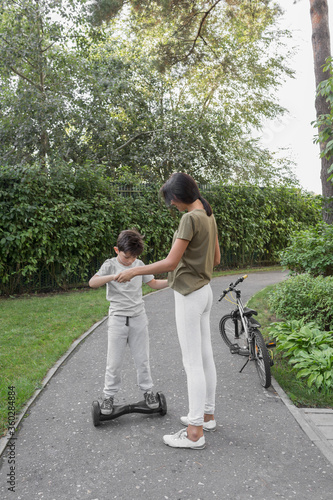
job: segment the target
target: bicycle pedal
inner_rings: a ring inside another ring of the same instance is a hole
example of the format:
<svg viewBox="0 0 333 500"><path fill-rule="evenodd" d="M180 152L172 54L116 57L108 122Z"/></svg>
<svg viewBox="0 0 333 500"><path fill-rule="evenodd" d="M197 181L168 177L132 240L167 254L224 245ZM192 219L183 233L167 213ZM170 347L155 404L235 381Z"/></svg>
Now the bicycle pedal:
<svg viewBox="0 0 333 500"><path fill-rule="evenodd" d="M239 345L237 344L233 344L230 346L230 350L231 354L238 354L240 349Z"/></svg>
<svg viewBox="0 0 333 500"><path fill-rule="evenodd" d="M276 342L272 340L273 341L269 341L266 343L266 347L269 349L271 348L275 348L276 346Z"/></svg>
<svg viewBox="0 0 333 500"><path fill-rule="evenodd" d="M250 352L249 353L249 349L245 348L239 348L239 350L238 354L244 356L249 356Z"/></svg>

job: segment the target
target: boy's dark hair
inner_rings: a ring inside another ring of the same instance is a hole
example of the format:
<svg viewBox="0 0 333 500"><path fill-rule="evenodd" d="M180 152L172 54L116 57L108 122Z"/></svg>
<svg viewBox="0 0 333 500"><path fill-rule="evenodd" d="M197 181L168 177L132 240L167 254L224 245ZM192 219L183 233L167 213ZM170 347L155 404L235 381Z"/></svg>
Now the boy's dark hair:
<svg viewBox="0 0 333 500"><path fill-rule="evenodd" d="M200 191L197 184L193 178L189 174L178 172L171 175L171 176L161 188L160 191L165 201L168 206L170 205L172 200L177 200L182 202L186 204L191 204L198 199L202 202L204 208L208 216L212 215L212 209L210 205L206 199L201 196Z"/></svg>
<svg viewBox="0 0 333 500"><path fill-rule="evenodd" d="M128 253L136 257L140 255L143 251L144 245L143 240L143 236L139 232L134 229L130 230L123 230L119 235L117 241L117 246L119 251L123 251L124 253Z"/></svg>

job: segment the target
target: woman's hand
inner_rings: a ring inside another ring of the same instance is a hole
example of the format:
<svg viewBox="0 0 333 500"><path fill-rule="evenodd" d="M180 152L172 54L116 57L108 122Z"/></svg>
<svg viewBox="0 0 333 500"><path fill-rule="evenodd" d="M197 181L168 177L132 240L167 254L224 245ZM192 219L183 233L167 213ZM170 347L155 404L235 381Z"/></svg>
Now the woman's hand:
<svg viewBox="0 0 333 500"><path fill-rule="evenodd" d="M165 259L156 262L145 266L138 266L134 268L124 271L115 276L115 281L121 283L129 281L134 277L140 275L157 274L161 274L167 272L172 271L176 268L180 261L190 241L177 238L174 243L168 255Z"/></svg>
<svg viewBox="0 0 333 500"><path fill-rule="evenodd" d="M124 271L123 271L116 276L115 277L115 281L116 281L120 283L124 283L129 281L136 275L135 270L135 268Z"/></svg>

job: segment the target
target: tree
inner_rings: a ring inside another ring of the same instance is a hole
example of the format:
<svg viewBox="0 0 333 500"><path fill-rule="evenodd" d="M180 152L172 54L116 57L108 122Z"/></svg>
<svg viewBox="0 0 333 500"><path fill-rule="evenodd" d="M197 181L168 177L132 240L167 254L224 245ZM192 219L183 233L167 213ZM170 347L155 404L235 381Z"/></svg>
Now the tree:
<svg viewBox="0 0 333 500"><path fill-rule="evenodd" d="M330 78L329 66L326 64L331 56L329 27L328 18L328 5L327 0L310 0L310 11L312 27L312 42L314 58L315 77L316 87L319 88L322 83ZM329 101L323 92L319 91L316 96L315 105L317 118L319 126L319 140L321 155L321 171L322 193L325 198L333 198L333 184L329 178L331 162L329 157L325 152L327 145L327 135L323 134L323 129L324 125L320 123L323 116L330 115L331 110ZM327 202L323 214L323 218L326 223L333 224L333 202Z"/></svg>
<svg viewBox="0 0 333 500"><path fill-rule="evenodd" d="M327 180L333 182L333 165L332 161L333 155L333 61L330 57L326 62L324 69L325 74L328 71L330 75L328 79L321 82L318 86L317 93L325 99L328 107L329 113L321 114L314 123L319 131L315 141L321 145L321 157L325 157L330 164L328 171L329 176Z"/></svg>
<svg viewBox="0 0 333 500"><path fill-rule="evenodd" d="M75 49L80 38L76 35L82 32L79 4L73 0L16 0L15 2L2 0L0 4L0 83L1 91L0 102L1 106L0 125L0 157L2 163L13 164L23 163L32 164L37 160L46 166L56 157L75 160L77 156L78 136L73 140L72 126L81 132L89 110L85 105L83 96L86 88L84 77L85 59Z"/></svg>
<svg viewBox="0 0 333 500"><path fill-rule="evenodd" d="M0 144L0 161L12 165L23 163L32 165L37 159L49 169L59 160L77 166L87 164L104 166L107 173L114 178L124 170L139 173L150 180L164 180L175 169L186 170L200 180L206 180L210 176L217 180L259 183L265 184L291 177L286 164L278 165L271 154L250 137L252 129L259 128L263 118L273 118L283 111L270 94L289 71L277 49L283 34L274 26L278 12L269 0L255 2L235 0L225 2L179 1L132 2L132 12L127 9L128 1L106 0L95 2L99 18L92 24L86 21L84 13L91 3L78 0L18 0L14 2L1 1L2 17L0 23L0 85L1 89ZM174 15L171 19L167 12L170 6Z"/></svg>
<svg viewBox="0 0 333 500"><path fill-rule="evenodd" d="M237 179L263 181L263 172L272 171L273 160L268 151L260 149L255 141L250 139L252 128L260 128L263 118L273 118L284 111L272 97L273 89L278 87L286 74L291 74L278 50L285 34L277 29L275 24L280 11L270 0L261 0L256 2L235 0L205 2L201 1L148 1L96 0L90 4L92 20L95 24L105 26L119 13L129 19L132 39L144 47L145 54L149 54L150 65L149 70L159 83L162 108L156 100L154 107L162 112L149 129L155 132L151 135L136 134L131 147L137 146L144 138L149 152L158 155L158 150L175 165L188 167L196 162L198 171L208 164L210 173L219 174L225 179L238 171ZM182 138L184 147L176 148ZM133 10L127 10L130 3ZM175 108L172 99L178 103Z"/></svg>
<svg viewBox="0 0 333 500"><path fill-rule="evenodd" d="M129 3L133 6L134 14L140 25L145 24L146 28L154 29L162 21L172 27L156 49L161 67L179 62L189 65L207 58L209 54L216 53L217 47L223 47L224 23L222 16L226 14L238 24L239 31L252 49L251 41L266 24L268 19L277 15L277 7L268 0L264 1L236 0L218 0L206 1L194 0L190 2L183 0L157 0L153 2L132 0L128 2L124 0L94 0L92 3L95 22L100 22L104 19L109 19L117 13L124 5ZM316 82L316 87L330 76L328 71L323 72L323 68L330 54L330 40L328 22L328 0L310 0L312 28L313 32L312 39L314 55ZM321 176L323 196L330 198L333 194L332 184L329 180L329 160L324 153L327 144L320 140L322 161ZM327 116L329 112L329 106L323 93L318 93L316 100L317 118ZM230 64L233 54L229 58L225 50L223 62L224 66L229 69L228 76L235 74L238 66ZM220 33L213 31L218 18ZM333 215L324 212L324 218L330 217L331 222ZM244 13L249 16L244 24ZM319 133L321 139L324 135ZM251 16L254 22L250 22ZM154 16L152 20L152 11Z"/></svg>

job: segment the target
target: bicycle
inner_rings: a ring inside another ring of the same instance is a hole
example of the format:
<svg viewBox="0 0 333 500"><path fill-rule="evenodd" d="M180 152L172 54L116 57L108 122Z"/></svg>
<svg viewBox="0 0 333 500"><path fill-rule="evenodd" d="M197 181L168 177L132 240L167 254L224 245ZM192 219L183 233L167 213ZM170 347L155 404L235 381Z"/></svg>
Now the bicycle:
<svg viewBox="0 0 333 500"><path fill-rule="evenodd" d="M224 290L218 300L219 302L229 293L234 292L236 296L236 302L231 302L237 306L236 309L222 317L219 323L219 330L223 340L229 348L232 354L238 354L247 357L247 360L239 372L241 373L249 361L254 361L261 384L264 388L268 388L271 384L271 370L270 368L273 364L273 355L271 348L275 347L275 341L270 341L266 344L259 329L261 325L253 316L259 314L255 310L243 306L241 298L241 291L236 289L237 285L245 280L248 275L244 275L235 282L230 284L228 288Z"/></svg>

